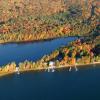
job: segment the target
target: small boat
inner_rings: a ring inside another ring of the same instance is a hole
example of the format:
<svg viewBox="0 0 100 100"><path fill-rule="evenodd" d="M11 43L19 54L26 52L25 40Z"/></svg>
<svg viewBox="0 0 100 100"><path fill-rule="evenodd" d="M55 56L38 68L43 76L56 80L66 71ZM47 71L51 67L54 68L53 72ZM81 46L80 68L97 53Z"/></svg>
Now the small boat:
<svg viewBox="0 0 100 100"><path fill-rule="evenodd" d="M69 72L73 69L70 67L69 70Z"/></svg>
<svg viewBox="0 0 100 100"><path fill-rule="evenodd" d="M75 67L75 71L78 71L78 69L79 68Z"/></svg>
<svg viewBox="0 0 100 100"><path fill-rule="evenodd" d="M50 72L50 69L48 67L48 72Z"/></svg>
<svg viewBox="0 0 100 100"><path fill-rule="evenodd" d="M48 68L48 72L55 72L55 69L51 68Z"/></svg>
<svg viewBox="0 0 100 100"><path fill-rule="evenodd" d="M19 75L20 73L18 70L17 74Z"/></svg>
<svg viewBox="0 0 100 100"><path fill-rule="evenodd" d="M16 67L15 72L19 75L20 74L19 67Z"/></svg>
<svg viewBox="0 0 100 100"><path fill-rule="evenodd" d="M75 65L75 71L78 71L78 69L76 65L78 64L76 62Z"/></svg>
<svg viewBox="0 0 100 100"><path fill-rule="evenodd" d="M75 71L78 71L78 68L76 66L76 64L74 68L75 68ZM70 65L69 72L72 70L72 67Z"/></svg>
<svg viewBox="0 0 100 100"><path fill-rule="evenodd" d="M52 68L52 72L55 72L54 68L53 70Z"/></svg>

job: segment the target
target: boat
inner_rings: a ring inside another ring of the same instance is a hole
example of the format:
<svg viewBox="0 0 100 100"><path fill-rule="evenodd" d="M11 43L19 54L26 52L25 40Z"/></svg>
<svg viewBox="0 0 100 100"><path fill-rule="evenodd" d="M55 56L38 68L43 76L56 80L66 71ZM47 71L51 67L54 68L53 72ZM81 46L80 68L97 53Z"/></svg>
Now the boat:
<svg viewBox="0 0 100 100"><path fill-rule="evenodd" d="M19 67L16 67L15 72L19 75L20 74Z"/></svg>

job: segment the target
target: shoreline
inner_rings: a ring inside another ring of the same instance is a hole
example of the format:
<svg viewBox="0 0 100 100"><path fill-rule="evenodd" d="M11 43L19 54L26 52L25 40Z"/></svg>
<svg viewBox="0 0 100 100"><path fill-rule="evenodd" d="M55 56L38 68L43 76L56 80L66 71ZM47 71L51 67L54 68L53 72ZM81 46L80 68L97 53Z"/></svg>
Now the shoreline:
<svg viewBox="0 0 100 100"><path fill-rule="evenodd" d="M34 71L38 71L47 70L49 68L35 68L37 69L32 68L30 69L22 69L24 70L20 69L19 70L20 74L21 73L33 71L34 73ZM98 65L100 65L100 62L93 62L95 63L83 64L76 64L76 68L77 66L80 67L84 66L85 68L89 65L95 65L93 64ZM9 72L0 73L0 78L4 76L10 75L13 74L17 74L17 72L13 71ZM58 67L55 67L55 69L58 69L68 68L72 67L73 69L75 65L65 65L67 66L62 65Z"/></svg>
<svg viewBox="0 0 100 100"><path fill-rule="evenodd" d="M0 45L11 44L15 43L18 44L27 43L40 42L52 40L61 38L74 37L78 38L83 37L85 36L59 36L57 37L49 38L41 39L35 40L37 39L32 40L28 40L16 41L17 40L13 41L0 42Z"/></svg>

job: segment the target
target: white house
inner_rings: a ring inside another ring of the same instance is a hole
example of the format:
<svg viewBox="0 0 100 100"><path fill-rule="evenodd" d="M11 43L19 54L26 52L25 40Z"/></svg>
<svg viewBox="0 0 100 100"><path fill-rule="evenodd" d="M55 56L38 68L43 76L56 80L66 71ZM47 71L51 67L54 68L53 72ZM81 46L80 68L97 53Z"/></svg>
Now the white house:
<svg viewBox="0 0 100 100"><path fill-rule="evenodd" d="M55 68L55 63L52 61L49 62L48 72L51 70L53 73Z"/></svg>

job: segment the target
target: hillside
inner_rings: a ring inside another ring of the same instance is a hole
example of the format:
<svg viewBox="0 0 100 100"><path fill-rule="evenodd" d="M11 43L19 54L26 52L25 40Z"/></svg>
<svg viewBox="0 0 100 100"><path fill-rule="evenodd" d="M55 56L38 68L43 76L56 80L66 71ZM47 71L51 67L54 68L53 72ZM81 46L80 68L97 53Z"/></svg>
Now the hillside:
<svg viewBox="0 0 100 100"><path fill-rule="evenodd" d="M94 30L99 23L100 19L99 14L100 16L100 4L99 0L41 0L0 0L0 43L11 42L30 41L48 39L55 38L63 36L79 36L88 35L93 30Z"/></svg>
<svg viewBox="0 0 100 100"><path fill-rule="evenodd" d="M100 12L100 7L99 9L100 4L99 0L41 0L43 1L39 0L0 0L0 12L2 16L0 16L0 20L2 21L6 21L10 19L11 18L16 18L20 16L21 18L22 16L25 17L33 16L50 15L56 13L63 12L69 9L72 5L76 6L80 6L82 10L83 12L84 10L85 16L90 16L92 11L93 14L94 11L92 10L95 10L95 13L98 15Z"/></svg>

